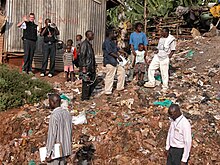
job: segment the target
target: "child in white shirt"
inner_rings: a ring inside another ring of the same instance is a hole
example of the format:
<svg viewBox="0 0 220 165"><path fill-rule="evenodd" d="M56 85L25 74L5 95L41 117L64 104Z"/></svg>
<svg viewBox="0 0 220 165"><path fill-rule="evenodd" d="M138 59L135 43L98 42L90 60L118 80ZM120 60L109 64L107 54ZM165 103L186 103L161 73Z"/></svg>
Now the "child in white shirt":
<svg viewBox="0 0 220 165"><path fill-rule="evenodd" d="M138 47L138 50L135 51L136 53L133 63L134 68L134 72L136 76L136 80L139 81L143 81L146 68L147 61L146 60L146 54L144 48L144 44L140 43Z"/></svg>

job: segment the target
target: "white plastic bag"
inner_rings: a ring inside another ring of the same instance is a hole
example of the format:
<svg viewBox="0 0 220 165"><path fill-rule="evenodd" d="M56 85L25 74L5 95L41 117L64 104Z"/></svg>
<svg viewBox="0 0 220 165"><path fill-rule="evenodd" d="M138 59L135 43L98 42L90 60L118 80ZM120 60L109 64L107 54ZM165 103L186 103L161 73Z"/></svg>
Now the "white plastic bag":
<svg viewBox="0 0 220 165"><path fill-rule="evenodd" d="M121 61L118 60L120 66L124 67L127 63L128 62L124 57L120 55L120 58L123 60Z"/></svg>
<svg viewBox="0 0 220 165"><path fill-rule="evenodd" d="M66 100L61 100L61 106L63 109L67 109L68 111L69 102Z"/></svg>
<svg viewBox="0 0 220 165"><path fill-rule="evenodd" d="M87 112L83 111L77 116L72 116L72 123L75 125L83 124L87 124L86 113Z"/></svg>

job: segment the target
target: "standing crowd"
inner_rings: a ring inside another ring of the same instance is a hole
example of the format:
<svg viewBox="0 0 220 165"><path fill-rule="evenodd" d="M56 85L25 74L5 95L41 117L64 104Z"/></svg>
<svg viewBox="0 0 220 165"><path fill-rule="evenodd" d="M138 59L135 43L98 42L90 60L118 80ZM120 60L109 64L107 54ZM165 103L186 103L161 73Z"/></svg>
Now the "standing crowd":
<svg viewBox="0 0 220 165"><path fill-rule="evenodd" d="M123 50L118 48L117 44L116 35L113 29L106 30L106 38L102 45L103 55L103 64L106 70L104 93L110 96L113 92L113 83L117 74L117 82L116 91L123 91L125 87L126 74L125 65L129 65L128 81L132 81L135 79L137 83L149 88L153 88L156 86L155 71L159 69L161 73L162 81L162 92L166 92L169 87L169 69L170 59L174 53L176 48L176 41L175 37L171 35L168 28L162 28L161 37L159 41L158 46L153 49L154 56L151 62L150 60L148 50L148 40L146 34L142 32L143 26L140 22L135 25L135 30L130 36L130 46L131 54L129 54ZM89 100L96 85L97 85L96 72L96 66L95 55L91 41L94 39L94 33L89 29L85 34L85 39L83 42L81 34L76 36L76 46L73 45L73 40L69 38L64 47L63 59L64 65L64 71L66 80L75 81L76 77L75 78L74 66L79 67L80 77L82 80L82 92L81 101ZM44 38L42 47L43 53L41 72L40 76L44 77L46 74L48 63L48 58L50 58L50 63L48 77L53 77L55 72L55 63L57 38L60 33L56 25L48 18L45 21L45 27L42 28L42 19L39 20L39 26L34 23L35 17L34 13L30 13L29 18L23 17L23 19L17 26L23 29L24 59L23 72L30 74L32 73L32 63L36 46L37 36L38 32ZM54 109L50 119L49 126L47 146L47 154L46 161L50 164L65 164L65 158L71 154L71 146L72 134L71 117L68 111L60 107L60 96L56 94L49 96L50 106ZM183 115L178 104L172 104L168 111L170 117L171 123L168 134L166 144L167 165L184 165L188 163L192 140L190 123ZM52 160L51 158L54 153L53 148L56 143L61 143L63 155L63 157L58 159ZM146 83L144 80L146 73L148 77L148 81Z"/></svg>

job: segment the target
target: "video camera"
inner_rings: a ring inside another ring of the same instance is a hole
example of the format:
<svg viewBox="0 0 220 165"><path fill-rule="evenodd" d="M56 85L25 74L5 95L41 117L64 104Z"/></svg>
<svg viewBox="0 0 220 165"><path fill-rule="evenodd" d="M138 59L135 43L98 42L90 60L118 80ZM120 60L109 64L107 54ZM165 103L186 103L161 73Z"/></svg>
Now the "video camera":
<svg viewBox="0 0 220 165"><path fill-rule="evenodd" d="M48 23L48 26L52 28L56 28L56 24L54 23Z"/></svg>

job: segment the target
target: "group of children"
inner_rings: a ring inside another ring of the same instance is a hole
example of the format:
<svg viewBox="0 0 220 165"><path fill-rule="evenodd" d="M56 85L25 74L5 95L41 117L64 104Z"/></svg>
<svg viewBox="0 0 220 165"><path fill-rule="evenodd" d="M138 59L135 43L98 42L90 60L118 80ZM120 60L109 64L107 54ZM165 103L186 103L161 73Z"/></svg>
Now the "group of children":
<svg viewBox="0 0 220 165"><path fill-rule="evenodd" d="M74 82L76 79L74 71L74 66L78 67L78 57L79 53L80 45L82 41L82 35L77 35L76 38L76 46L73 46L73 40L71 39L67 40L67 43L65 45L65 51L63 55L64 69L65 77L66 81L70 81Z"/></svg>

